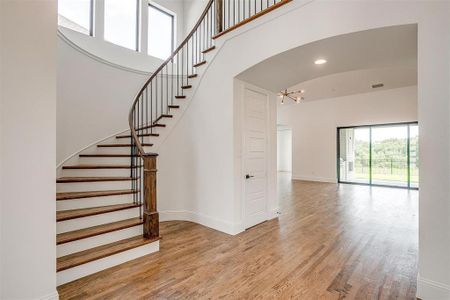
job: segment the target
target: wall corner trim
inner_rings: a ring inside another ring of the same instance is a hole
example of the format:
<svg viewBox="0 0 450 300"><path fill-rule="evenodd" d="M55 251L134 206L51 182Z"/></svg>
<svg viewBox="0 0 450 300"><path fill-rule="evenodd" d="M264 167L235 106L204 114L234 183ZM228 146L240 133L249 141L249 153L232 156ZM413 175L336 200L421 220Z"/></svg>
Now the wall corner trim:
<svg viewBox="0 0 450 300"><path fill-rule="evenodd" d="M419 273L418 279L417 290L417 297L424 300L450 300L450 286L445 284L421 277Z"/></svg>

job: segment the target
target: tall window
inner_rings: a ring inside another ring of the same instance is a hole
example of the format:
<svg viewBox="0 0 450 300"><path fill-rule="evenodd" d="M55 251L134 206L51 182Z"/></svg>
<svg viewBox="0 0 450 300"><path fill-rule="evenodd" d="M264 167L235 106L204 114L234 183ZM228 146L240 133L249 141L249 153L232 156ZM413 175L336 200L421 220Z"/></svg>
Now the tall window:
<svg viewBox="0 0 450 300"><path fill-rule="evenodd" d="M104 30L104 36L105 40L124 47L135 50L138 50L138 0L105 0Z"/></svg>
<svg viewBox="0 0 450 300"><path fill-rule="evenodd" d="M149 4L148 9L148 53L149 55L163 59L167 59L171 54L173 50L174 34L174 16L160 8L152 4Z"/></svg>
<svg viewBox="0 0 450 300"><path fill-rule="evenodd" d="M71 29L85 34L92 35L92 27L93 0L58 0L58 22L60 26L63 26Z"/></svg>
<svg viewBox="0 0 450 300"><path fill-rule="evenodd" d="M418 127L417 123L401 123L397 124L392 124L352 127L338 128L338 182L371 184L371 185L394 186L412 188L418 188L418 178L419 174L418 163Z"/></svg>

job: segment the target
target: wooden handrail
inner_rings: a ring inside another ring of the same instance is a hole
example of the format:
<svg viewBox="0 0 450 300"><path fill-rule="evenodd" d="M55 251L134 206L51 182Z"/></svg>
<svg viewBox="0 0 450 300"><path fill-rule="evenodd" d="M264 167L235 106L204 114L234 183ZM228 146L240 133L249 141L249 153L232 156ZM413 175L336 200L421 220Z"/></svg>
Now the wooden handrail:
<svg viewBox="0 0 450 300"><path fill-rule="evenodd" d="M132 136L135 141L140 155L144 155L145 152L133 126L133 114L136 105L139 100L139 98L152 80L158 75L158 73L162 71L165 66L171 62L181 49L188 43L190 39L195 33L205 17L214 1L218 0L209 0L207 5L202 14L197 22L194 27L188 35L165 62L156 70L146 82L140 90L135 98L129 113L129 124ZM220 0L218 1L224 1Z"/></svg>

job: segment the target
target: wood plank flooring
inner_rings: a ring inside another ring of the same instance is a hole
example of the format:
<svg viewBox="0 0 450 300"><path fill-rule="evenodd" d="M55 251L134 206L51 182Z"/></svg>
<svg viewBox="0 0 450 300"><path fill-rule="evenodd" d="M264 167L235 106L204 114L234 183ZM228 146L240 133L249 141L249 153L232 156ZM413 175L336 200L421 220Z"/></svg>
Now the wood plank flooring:
<svg viewBox="0 0 450 300"><path fill-rule="evenodd" d="M267 221L236 236L230 236L191 222L161 222L161 251L135 260L59 287L60 299L308 299L415 299L416 287L418 243L418 192L401 189L293 181L283 175L279 179L280 216L278 220Z"/></svg>

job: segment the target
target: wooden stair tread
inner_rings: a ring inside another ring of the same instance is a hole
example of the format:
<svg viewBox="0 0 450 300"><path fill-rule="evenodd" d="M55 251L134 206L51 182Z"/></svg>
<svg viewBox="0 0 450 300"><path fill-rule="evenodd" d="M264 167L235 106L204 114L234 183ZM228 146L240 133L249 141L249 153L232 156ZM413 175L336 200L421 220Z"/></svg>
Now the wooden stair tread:
<svg viewBox="0 0 450 300"><path fill-rule="evenodd" d="M199 74L193 74L186 76L190 79L196 78L198 75Z"/></svg>
<svg viewBox="0 0 450 300"><path fill-rule="evenodd" d="M177 99L184 99L187 97L183 95L179 95L174 97Z"/></svg>
<svg viewBox="0 0 450 300"><path fill-rule="evenodd" d="M56 180L57 183L67 183L88 182L96 182L115 181L128 181L135 180L138 178L126 177L61 177Z"/></svg>
<svg viewBox="0 0 450 300"><path fill-rule="evenodd" d="M164 118L173 118L173 115L169 114L163 114L157 118L153 123L154 125L159 121Z"/></svg>
<svg viewBox="0 0 450 300"><path fill-rule="evenodd" d="M139 137L158 137L159 135L160 134L150 133L140 133L136 135ZM131 138L131 134L127 134L129 135L120 135L116 136L116 139ZM141 145L145 146L143 145L149 146L153 146L153 144L151 143L146 143ZM155 127L157 126L151 126L153 127L148 126L150 127L137 129L137 131L149 128ZM131 144L127 144L128 146Z"/></svg>
<svg viewBox="0 0 450 300"><path fill-rule="evenodd" d="M80 154L79 157L133 157L131 156L136 157L139 155L123 154Z"/></svg>
<svg viewBox="0 0 450 300"><path fill-rule="evenodd" d="M111 147L131 147L131 144L103 144L102 145L98 145L96 146L102 148ZM131 138L131 135L127 135L125 136L116 136L116 138ZM153 144L149 143L143 143L142 146L153 146ZM159 136L159 134L155 135L154 133L152 136ZM149 133L148 137L150 135Z"/></svg>
<svg viewBox="0 0 450 300"><path fill-rule="evenodd" d="M79 252L64 256L57 259L57 272L62 271L68 269L90 262L116 254L122 252L145 245L159 240L159 238L148 239L141 236L133 237L108 244L89 249Z"/></svg>
<svg viewBox="0 0 450 300"><path fill-rule="evenodd" d="M63 221L95 215L112 212L128 209L139 207L139 205L134 203L127 203L123 204L110 205L97 207L77 209L57 211L56 216L58 222Z"/></svg>
<svg viewBox="0 0 450 300"><path fill-rule="evenodd" d="M117 190L97 191L75 192L62 192L56 193L56 200L68 200L84 198L101 197L105 196L109 196L124 195L137 193L137 191L135 190L128 189L126 190Z"/></svg>
<svg viewBox="0 0 450 300"><path fill-rule="evenodd" d="M166 124L163 124L155 123L156 122L162 119L160 118L159 118L154 121L154 122L154 124L141 127L135 130L137 130L138 131L152 128L161 127L166 127ZM138 134L138 136L148 136L145 134Z"/></svg>
<svg viewBox="0 0 450 300"><path fill-rule="evenodd" d="M169 105L168 107L171 109L178 109L181 107L178 105Z"/></svg>
<svg viewBox="0 0 450 300"><path fill-rule="evenodd" d="M92 164L81 164L77 165L63 166L63 169L129 169L132 167L129 165L110 165ZM134 167L138 167L140 166L136 166Z"/></svg>
<svg viewBox="0 0 450 300"><path fill-rule="evenodd" d="M202 61L193 65L194 68L201 66L205 64L206 64L206 60Z"/></svg>
<svg viewBox="0 0 450 300"><path fill-rule="evenodd" d="M202 51L203 54L205 54L215 49L217 47L214 46L212 46Z"/></svg>
<svg viewBox="0 0 450 300"><path fill-rule="evenodd" d="M192 85L184 85L186 86L181 86L182 89L188 89L192 88Z"/></svg>
<svg viewBox="0 0 450 300"><path fill-rule="evenodd" d="M111 232L128 228L143 224L143 220L139 218L133 218L111 223L104 224L82 229L63 233L57 234L56 241L57 241L57 245L66 243L98 235Z"/></svg>

